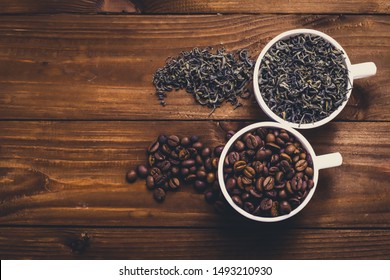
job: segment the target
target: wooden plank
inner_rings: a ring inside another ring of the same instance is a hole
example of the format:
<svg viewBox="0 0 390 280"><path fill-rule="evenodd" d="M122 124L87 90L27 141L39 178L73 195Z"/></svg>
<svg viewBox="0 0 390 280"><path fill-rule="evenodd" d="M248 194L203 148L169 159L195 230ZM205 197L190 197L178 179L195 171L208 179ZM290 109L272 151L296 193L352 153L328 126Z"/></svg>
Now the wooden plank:
<svg viewBox="0 0 390 280"><path fill-rule="evenodd" d="M272 37L286 30L296 28L314 28L328 33L342 44L353 63L373 61L378 65L378 74L374 77L356 81L351 100L339 118L343 120L389 120L390 70L386 63L390 60L390 18L386 16L372 16L264 15L147 16L97 16L58 15L54 16L4 16L0 18L0 119L78 119L140 120L145 119L247 119L256 120L266 118L260 111L254 97L243 102L244 107L236 110L226 103L209 118L210 109L199 106L186 92L172 92L167 99L167 106L162 107L154 94L154 88L151 82L154 71L164 65L166 58L196 47L224 47L230 50L248 47L255 58Z"/></svg>
<svg viewBox="0 0 390 280"><path fill-rule="evenodd" d="M0 225L70 225L93 226L212 226L239 224L250 226L254 224L234 214L225 216L216 214L211 206L205 203L202 194L198 194L188 187L174 193L169 193L165 202L161 204L155 202L141 179L133 184L126 184L124 176L126 171L146 161L145 148L161 133L184 135L198 134L208 146L215 146L224 142L224 132L218 123L201 121L187 122L169 122L163 121L145 122L35 122L8 121L0 123ZM388 158L390 150L389 123L353 122L335 122L314 131L303 131L317 153L321 154L339 151L343 156L343 163L341 167L321 171L317 190L312 200L300 214L283 224L291 227L384 228L390 227L390 189L386 187L390 173ZM225 129L242 127L245 123L222 123Z"/></svg>
<svg viewBox="0 0 390 280"><path fill-rule="evenodd" d="M359 0L349 0L345 1L329 0L322 1L318 0L309 1L297 0L279 0L276 6L272 1L258 1L254 0L236 1L225 1L219 0L215 1L175 0L162 1L158 0L94 0L68 1L60 2L53 0L41 0L37 1L19 0L15 1L9 0L3 0L0 4L0 10L3 14L26 13L59 13L63 12L80 13L85 13L108 12L112 13L123 12L133 12L137 9L144 13L155 14L162 14L167 13L172 14L185 14L218 13L230 14L233 13L248 13L252 14L269 13L309 13L322 14L326 13L374 14L387 14L390 10L388 1L382 0L371 0L367 1Z"/></svg>
<svg viewBox="0 0 390 280"><path fill-rule="evenodd" d="M0 1L0 14L46 14L69 13L76 13L80 14L89 13L134 13L138 11L134 4L130 1L124 0L74 0L68 1L46 0L38 0L34 1L24 0L18 0L14 1L10 0Z"/></svg>
<svg viewBox="0 0 390 280"><path fill-rule="evenodd" d="M20 228L2 227L0 233L0 259L7 259L388 259L390 255L390 230L321 230L303 229L297 230L286 228L279 230L263 228L255 228L250 231L244 231L238 227L227 229L199 229L177 228L172 229L120 228L36 228L24 227ZM86 234L89 238L88 242L81 242L81 236Z"/></svg>

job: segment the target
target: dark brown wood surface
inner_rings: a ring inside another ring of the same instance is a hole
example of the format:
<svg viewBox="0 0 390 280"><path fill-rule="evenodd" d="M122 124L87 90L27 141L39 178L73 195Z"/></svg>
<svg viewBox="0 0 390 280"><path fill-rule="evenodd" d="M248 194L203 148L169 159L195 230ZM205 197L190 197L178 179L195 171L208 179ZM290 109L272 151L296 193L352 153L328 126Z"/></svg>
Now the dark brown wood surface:
<svg viewBox="0 0 390 280"><path fill-rule="evenodd" d="M277 5L264 1L70 1L18 1L0 2L0 259L9 259L300 259L390 259L390 124L390 64L390 28L389 5L387 1L282 1ZM183 135L198 134L207 145L214 146L223 143L226 129L237 129L251 123L269 119L259 109L254 98L244 101L244 106L235 110L227 103L209 117L210 110L197 105L189 94L181 91L169 93L165 108L157 101L151 81L154 70L164 65L166 58L195 47L224 47L231 51L247 47L254 58L272 37L291 28L314 28L333 36L345 49L353 63L374 61L379 70L375 77L355 81L352 96L346 108L336 120L320 128L302 132L312 144L317 155L339 151L343 156L343 165L337 168L322 170L315 195L303 211L290 220L275 224L262 224L249 221L232 212L221 215L203 200L203 196L189 187L168 195L164 203L156 203L142 180L130 185L125 180L126 171L145 161L145 149L159 133ZM86 244L79 240L84 233L90 238Z"/></svg>

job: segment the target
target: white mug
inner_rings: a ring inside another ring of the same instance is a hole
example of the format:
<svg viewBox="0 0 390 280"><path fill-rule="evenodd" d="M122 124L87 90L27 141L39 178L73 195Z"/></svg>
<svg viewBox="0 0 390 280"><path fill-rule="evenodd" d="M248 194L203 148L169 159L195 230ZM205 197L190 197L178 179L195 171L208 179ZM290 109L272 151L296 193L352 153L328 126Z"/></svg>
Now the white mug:
<svg viewBox="0 0 390 280"><path fill-rule="evenodd" d="M271 40L264 48L257 59L254 70L253 83L255 95L258 103L262 109L269 117L278 122L299 129L306 129L318 127L323 125L335 118L343 109L346 105L350 97L354 79L358 79L368 77L376 74L377 69L375 64L372 62L361 63L352 65L345 51L338 42L326 34L316 30L308 29L295 29L293 30L287 31L280 34ZM259 88L258 79L260 65L263 58L270 48L277 42L300 34L311 34L319 36L323 38L330 43L336 48L342 51L349 75L350 87L348 90L346 99L335 111L325 118L316 122L307 124L302 124L290 122L285 120L273 112L264 101Z"/></svg>
<svg viewBox="0 0 390 280"><path fill-rule="evenodd" d="M340 153L334 153L317 156L312 147L305 137L297 131L289 126L273 122L260 122L247 126L236 133L235 133L225 146L221 154L218 166L218 178L221 190L228 203L238 212L242 215L253 220L263 222L275 222L284 220L292 217L302 210L308 203L312 197L316 189L319 170L322 169L339 166L342 164L342 157ZM256 216L247 212L235 204L232 199L225 186L224 173L224 165L225 159L231 147L236 140L247 132L252 131L261 127L284 129L296 138L296 140L300 142L312 159L314 172L313 177L314 186L309 192L307 196L298 207L293 210L288 214L275 217L266 217Z"/></svg>

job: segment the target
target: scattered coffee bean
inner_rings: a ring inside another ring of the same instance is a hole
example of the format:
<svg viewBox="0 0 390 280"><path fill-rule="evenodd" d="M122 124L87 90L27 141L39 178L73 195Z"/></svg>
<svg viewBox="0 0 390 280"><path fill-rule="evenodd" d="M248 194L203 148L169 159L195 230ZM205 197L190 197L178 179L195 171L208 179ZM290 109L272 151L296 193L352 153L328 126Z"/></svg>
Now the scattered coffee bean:
<svg viewBox="0 0 390 280"><path fill-rule="evenodd" d="M137 174L135 170L131 170L126 174L126 178L129 183L131 183L135 182L135 181L137 178Z"/></svg>
<svg viewBox="0 0 390 280"><path fill-rule="evenodd" d="M161 202L165 200L166 193L165 193L164 189L160 188L156 188L153 192L153 195L156 201Z"/></svg>
<svg viewBox="0 0 390 280"><path fill-rule="evenodd" d="M139 177L143 178L147 178L146 177L148 174L148 168L144 165L138 165L137 169L137 173Z"/></svg>

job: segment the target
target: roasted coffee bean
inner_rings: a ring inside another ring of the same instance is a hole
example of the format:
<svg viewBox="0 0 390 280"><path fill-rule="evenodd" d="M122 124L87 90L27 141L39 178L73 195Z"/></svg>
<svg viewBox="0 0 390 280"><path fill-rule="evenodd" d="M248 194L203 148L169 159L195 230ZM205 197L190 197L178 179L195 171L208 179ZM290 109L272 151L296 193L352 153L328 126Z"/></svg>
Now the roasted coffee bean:
<svg viewBox="0 0 390 280"><path fill-rule="evenodd" d="M161 170L157 167L153 167L150 171L150 173L149 171L150 175L152 175L154 179L155 179L162 174Z"/></svg>
<svg viewBox="0 0 390 280"><path fill-rule="evenodd" d="M154 179L153 176L149 175L146 177L146 185L148 189L153 189L155 185L154 183Z"/></svg>
<svg viewBox="0 0 390 280"><path fill-rule="evenodd" d="M240 189L244 189L245 186L242 181L242 176L238 176L240 177L237 177L237 185Z"/></svg>
<svg viewBox="0 0 390 280"><path fill-rule="evenodd" d="M272 142L268 143L264 146L268 149L275 153L279 153L280 149L281 149L280 146L279 146L276 144Z"/></svg>
<svg viewBox="0 0 390 280"><path fill-rule="evenodd" d="M188 138L190 137L183 137L180 142L183 147L188 147L191 143L190 139Z"/></svg>
<svg viewBox="0 0 390 280"><path fill-rule="evenodd" d="M240 156L238 152L230 152L228 156L228 161L230 165L234 165L234 164L236 161L240 160Z"/></svg>
<svg viewBox="0 0 390 280"><path fill-rule="evenodd" d="M242 179L242 183L245 185L251 185L253 181L253 180L245 176L243 176Z"/></svg>
<svg viewBox="0 0 390 280"><path fill-rule="evenodd" d="M186 181L184 182L190 183L194 182L196 179L196 175L194 174L188 174L190 175L186 176L184 180Z"/></svg>
<svg viewBox="0 0 390 280"><path fill-rule="evenodd" d="M205 180L207 176L207 173L203 170L198 170L196 173L197 178L200 180Z"/></svg>
<svg viewBox="0 0 390 280"><path fill-rule="evenodd" d="M278 184L273 187L278 190L286 188L285 187L285 182L282 182Z"/></svg>
<svg viewBox="0 0 390 280"><path fill-rule="evenodd" d="M137 168L137 172L138 176L142 178L146 178L146 176L147 176L149 172L147 167L144 165L138 165Z"/></svg>
<svg viewBox="0 0 390 280"><path fill-rule="evenodd" d="M187 149L183 148L178 152L178 156L180 160L186 160L190 158L190 153Z"/></svg>
<svg viewBox="0 0 390 280"><path fill-rule="evenodd" d="M268 166L264 166L263 170L263 174L266 178L268 176L269 172L268 168L266 167Z"/></svg>
<svg viewBox="0 0 390 280"><path fill-rule="evenodd" d="M242 141L238 140L233 144L235 150L238 152L240 152L244 150L245 149L245 145Z"/></svg>
<svg viewBox="0 0 390 280"><path fill-rule="evenodd" d="M243 171L247 165L245 161L237 161L235 162L233 167L235 172L237 173Z"/></svg>
<svg viewBox="0 0 390 280"><path fill-rule="evenodd" d="M265 189L263 189L263 185L265 178L263 177L261 177L257 179L255 185L256 190L260 192L261 192Z"/></svg>
<svg viewBox="0 0 390 280"><path fill-rule="evenodd" d="M265 198L261 200L260 205L262 211L267 211L271 209L272 207L273 202L272 199L268 198Z"/></svg>
<svg viewBox="0 0 390 280"><path fill-rule="evenodd" d="M195 143L199 141L199 136L195 135L194 135L190 137L190 141L191 143Z"/></svg>
<svg viewBox="0 0 390 280"><path fill-rule="evenodd" d="M212 152L210 148L208 147L204 147L206 148L203 148L201 152L201 156L204 158L206 158L210 157Z"/></svg>
<svg viewBox="0 0 390 280"><path fill-rule="evenodd" d="M257 192L252 186L249 190L249 194L253 197L259 199L263 197L263 194L259 192Z"/></svg>
<svg viewBox="0 0 390 280"><path fill-rule="evenodd" d="M148 148L148 152L149 154L153 154L153 153L157 152L158 149L160 144L158 141L153 141L155 142L152 142Z"/></svg>
<svg viewBox="0 0 390 280"><path fill-rule="evenodd" d="M256 174L261 174L263 170L264 166L261 162L262 161L254 161L253 163L252 161L252 166L255 171Z"/></svg>
<svg viewBox="0 0 390 280"><path fill-rule="evenodd" d="M279 191L278 194L279 198L283 199L287 198L287 194L285 190L283 189Z"/></svg>
<svg viewBox="0 0 390 280"><path fill-rule="evenodd" d="M202 143L198 141L198 142L193 143L192 146L194 148L199 151L203 148L203 143Z"/></svg>
<svg viewBox="0 0 390 280"><path fill-rule="evenodd" d="M169 154L170 158L171 159L175 159L179 160L179 156L177 152L175 151L171 151L170 156Z"/></svg>
<svg viewBox="0 0 390 280"><path fill-rule="evenodd" d="M232 198L232 200L237 206L242 207L243 207L243 203L240 197L241 196L235 195L234 195L230 198Z"/></svg>
<svg viewBox="0 0 390 280"><path fill-rule="evenodd" d="M154 158L158 161L162 161L166 158L164 154L162 152L158 151L159 152L154 153Z"/></svg>
<svg viewBox="0 0 390 280"><path fill-rule="evenodd" d="M201 192L205 190L207 186L205 182L200 180L195 180L194 186L195 190L198 190L196 191Z"/></svg>
<svg viewBox="0 0 390 280"><path fill-rule="evenodd" d="M290 156L286 153L282 153L281 152L280 157L282 160L286 160L288 163L291 162L292 162L292 160Z"/></svg>
<svg viewBox="0 0 390 280"><path fill-rule="evenodd" d="M276 173L275 176L275 180L277 183L281 183L284 178L284 173L281 171L280 171Z"/></svg>
<svg viewBox="0 0 390 280"><path fill-rule="evenodd" d="M170 135L172 136L169 136L167 141L168 145L174 148L180 144L180 140L178 136L174 135Z"/></svg>
<svg viewBox="0 0 390 280"><path fill-rule="evenodd" d="M216 198L216 196L214 192L210 191L206 191L204 194L204 199L205 197L206 202L211 203L215 202Z"/></svg>
<svg viewBox="0 0 390 280"><path fill-rule="evenodd" d="M273 167L270 167L268 171L270 175L275 175L279 170L280 169L276 166L271 166Z"/></svg>
<svg viewBox="0 0 390 280"><path fill-rule="evenodd" d="M307 182L307 186L308 190L312 189L314 186L314 181L312 180L308 180Z"/></svg>
<svg viewBox="0 0 390 280"><path fill-rule="evenodd" d="M268 133L268 132L267 128L261 127L257 129L256 128L256 133L260 138L265 139L265 138Z"/></svg>
<svg viewBox="0 0 390 280"><path fill-rule="evenodd" d="M131 170L126 174L126 178L129 183L131 183L135 182L137 178L137 174L135 170Z"/></svg>
<svg viewBox="0 0 390 280"><path fill-rule="evenodd" d="M281 132L283 131L281 131L278 137L284 141L284 142L288 142L290 137L288 133L285 131Z"/></svg>
<svg viewBox="0 0 390 280"><path fill-rule="evenodd" d="M213 170L212 160L211 158L207 158L204 162L205 170L209 172Z"/></svg>
<svg viewBox="0 0 390 280"><path fill-rule="evenodd" d="M303 171L307 168L308 164L306 160L304 159L302 159L298 161L295 165L295 170L299 172Z"/></svg>
<svg viewBox="0 0 390 280"><path fill-rule="evenodd" d="M295 155L292 159L293 163L295 163L299 161L299 155Z"/></svg>
<svg viewBox="0 0 390 280"><path fill-rule="evenodd" d="M296 149L295 145L291 144L289 145L285 148L285 153L286 153L291 156L292 155L293 155Z"/></svg>
<svg viewBox="0 0 390 280"><path fill-rule="evenodd" d="M250 199L250 194L247 192L245 192L241 194L241 199L244 201L246 201Z"/></svg>
<svg viewBox="0 0 390 280"><path fill-rule="evenodd" d="M162 151L165 155L169 155L171 154L171 150L168 145L169 144L163 144L161 149Z"/></svg>
<svg viewBox="0 0 390 280"><path fill-rule="evenodd" d="M256 137L253 135L251 134L247 137L246 142L246 146L250 149L255 149L257 148L259 144Z"/></svg>
<svg viewBox="0 0 390 280"><path fill-rule="evenodd" d="M224 145L221 145L214 148L214 155L217 157L219 157L221 154L224 148Z"/></svg>
<svg viewBox="0 0 390 280"><path fill-rule="evenodd" d="M211 162L212 162L212 167L215 169L219 168L218 167L219 159L220 158L214 157Z"/></svg>
<svg viewBox="0 0 390 280"><path fill-rule="evenodd" d="M195 166L193 166L189 168L190 175L191 174L196 174L197 170L197 167Z"/></svg>
<svg viewBox="0 0 390 280"><path fill-rule="evenodd" d="M195 158L195 163L197 166L201 166L205 163L204 162L201 156L199 155L198 154Z"/></svg>
<svg viewBox="0 0 390 280"><path fill-rule="evenodd" d="M166 193L165 192L162 188L156 188L153 192L153 196L156 201L161 202L165 200Z"/></svg>
<svg viewBox="0 0 390 280"><path fill-rule="evenodd" d="M156 186L161 186L166 183L168 179L166 175L161 175L157 176L155 179L154 177L155 183Z"/></svg>
<svg viewBox="0 0 390 280"><path fill-rule="evenodd" d="M172 175L178 175L180 171L180 168L176 166L173 166L171 169Z"/></svg>
<svg viewBox="0 0 390 280"><path fill-rule="evenodd" d="M174 177L170 179L168 184L169 184L170 189L175 190L179 188L180 184L180 180L178 178Z"/></svg>
<svg viewBox="0 0 390 280"><path fill-rule="evenodd" d="M287 181L285 185L286 190L288 193L289 194L293 194L294 192L292 188L291 182L289 181Z"/></svg>
<svg viewBox="0 0 390 280"><path fill-rule="evenodd" d="M181 165L184 167L189 168L195 165L195 160L191 159L187 159L189 160L182 161Z"/></svg>
<svg viewBox="0 0 390 280"><path fill-rule="evenodd" d="M268 133L265 138L265 142L267 143L271 143L275 142L276 138L274 134L270 133Z"/></svg>
<svg viewBox="0 0 390 280"><path fill-rule="evenodd" d="M289 201L290 204L292 209L294 209L300 205L300 200L296 198L290 198Z"/></svg>
<svg viewBox="0 0 390 280"><path fill-rule="evenodd" d="M266 159L267 155L265 150L259 150L257 151L255 156L256 160L262 161Z"/></svg>
<svg viewBox="0 0 390 280"><path fill-rule="evenodd" d="M312 177L314 175L314 171L313 168L309 167L308 166L305 170L305 174L309 177Z"/></svg>
<svg viewBox="0 0 390 280"><path fill-rule="evenodd" d="M163 172L167 172L169 169L170 171L171 165L170 161L166 160L162 162L161 161L162 165L161 163L161 169Z"/></svg>
<svg viewBox="0 0 390 280"><path fill-rule="evenodd" d="M250 179L253 179L256 173L256 172L252 167L248 166L246 166L243 171L243 175L246 177Z"/></svg>
<svg viewBox="0 0 390 280"><path fill-rule="evenodd" d="M231 177L227 179L226 184L225 184L228 191L233 189L235 188L237 183L236 179L235 179Z"/></svg>
<svg viewBox="0 0 390 280"><path fill-rule="evenodd" d="M266 177L263 183L263 187L265 191L268 191L274 188L274 178L271 176L267 176L269 177Z"/></svg>
<svg viewBox="0 0 390 280"><path fill-rule="evenodd" d="M229 130L226 134L226 140L228 141L236 132L232 130Z"/></svg>
<svg viewBox="0 0 390 280"><path fill-rule="evenodd" d="M244 202L244 204L243 208L246 212L250 213L254 213L253 212L255 208L253 204L254 203L248 202Z"/></svg>
<svg viewBox="0 0 390 280"><path fill-rule="evenodd" d="M181 168L180 172L182 176L183 177L184 177L188 176L190 172L189 173L189 168L182 167L184 168Z"/></svg>
<svg viewBox="0 0 390 280"><path fill-rule="evenodd" d="M266 155L266 159L268 159L272 156L273 152L269 149L266 148L265 151Z"/></svg>
<svg viewBox="0 0 390 280"><path fill-rule="evenodd" d="M274 199L276 198L278 193L277 190L273 189L269 191L267 191L266 190L265 195L270 198Z"/></svg>
<svg viewBox="0 0 390 280"><path fill-rule="evenodd" d="M270 216L273 217L277 217L279 214L278 207L279 209L279 203L277 201L273 201L272 206L270 210Z"/></svg>
<svg viewBox="0 0 390 280"><path fill-rule="evenodd" d="M210 184L213 183L215 180L215 174L213 172L209 172L207 175L206 181L208 181L206 182Z"/></svg>
<svg viewBox="0 0 390 280"><path fill-rule="evenodd" d="M160 144L161 145L167 143L168 137L164 134L160 134L158 137L158 141Z"/></svg>
<svg viewBox="0 0 390 280"><path fill-rule="evenodd" d="M307 154L302 152L302 153L299 154L300 159L305 160L307 155Z"/></svg>

